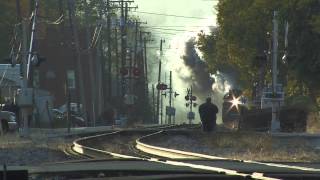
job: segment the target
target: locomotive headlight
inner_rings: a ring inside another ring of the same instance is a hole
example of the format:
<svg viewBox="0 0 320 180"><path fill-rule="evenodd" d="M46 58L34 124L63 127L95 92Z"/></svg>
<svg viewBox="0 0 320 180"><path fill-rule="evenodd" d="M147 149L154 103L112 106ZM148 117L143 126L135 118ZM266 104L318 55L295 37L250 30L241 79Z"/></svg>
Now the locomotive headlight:
<svg viewBox="0 0 320 180"><path fill-rule="evenodd" d="M243 104L240 100L241 97L236 98L235 96L232 96L232 100L228 102L231 102L231 106L230 109L233 109L231 108L236 107L237 110L239 110L239 105Z"/></svg>

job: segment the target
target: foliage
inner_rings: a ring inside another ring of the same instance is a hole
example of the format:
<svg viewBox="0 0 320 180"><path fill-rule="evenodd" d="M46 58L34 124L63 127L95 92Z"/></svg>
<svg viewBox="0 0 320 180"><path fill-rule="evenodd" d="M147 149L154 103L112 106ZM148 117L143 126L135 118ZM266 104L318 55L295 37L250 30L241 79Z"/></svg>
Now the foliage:
<svg viewBox="0 0 320 180"><path fill-rule="evenodd" d="M320 52L317 47L320 47L320 1L316 0L284 0L280 1L274 0L220 0L217 6L218 15L217 20L218 26L210 35L200 34L198 43L199 48L203 53L205 58L209 64L213 73L218 70L223 71L231 67L239 72L239 82L244 89L250 91L252 87L253 82L257 81L259 70L255 61L257 55L264 55L268 47L268 41L267 32L272 32L272 22L274 9L279 12L279 60L282 57L284 48L284 25L287 20L290 26L289 31L289 45L288 50L290 57L286 65L279 61L279 67L280 71L279 76L281 83L287 85L286 92L289 96L304 95L309 95L314 102L319 95L320 81ZM270 72L268 72L265 78L270 81ZM266 64L270 70L270 59Z"/></svg>

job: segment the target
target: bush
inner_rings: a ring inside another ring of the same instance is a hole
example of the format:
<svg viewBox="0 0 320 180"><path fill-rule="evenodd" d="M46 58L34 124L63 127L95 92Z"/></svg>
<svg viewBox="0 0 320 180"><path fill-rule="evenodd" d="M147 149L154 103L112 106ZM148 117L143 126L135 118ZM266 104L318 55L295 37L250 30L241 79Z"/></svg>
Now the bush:
<svg viewBox="0 0 320 180"><path fill-rule="evenodd" d="M287 107L298 108L298 109L302 109L309 113L310 112L316 112L317 110L317 105L313 102L311 98L307 96L293 96L288 98L287 98L285 103Z"/></svg>

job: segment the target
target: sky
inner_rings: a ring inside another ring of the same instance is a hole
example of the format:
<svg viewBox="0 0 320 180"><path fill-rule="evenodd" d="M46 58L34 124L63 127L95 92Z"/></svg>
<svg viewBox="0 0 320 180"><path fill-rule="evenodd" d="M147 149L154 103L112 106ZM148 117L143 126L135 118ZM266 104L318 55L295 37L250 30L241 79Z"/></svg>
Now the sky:
<svg viewBox="0 0 320 180"><path fill-rule="evenodd" d="M137 12L130 12L134 15L138 16L143 22L147 22L145 29L151 31L154 40L154 44L148 46L159 46L159 42L161 38L165 39L164 50L162 58L163 66L162 80L168 82L169 71L173 71L173 76L174 90L181 94L175 100L175 105L177 109L176 121L179 123L187 122L187 114L188 110L185 106L186 102L184 98L186 94L186 89L191 86L183 80L192 75L191 71L184 64L182 57L185 53L185 43L193 37L196 37L198 33L202 30L207 33L209 33L211 28L216 25L216 13L214 8L217 2L213 0L135 0L135 3L138 7ZM151 77L152 83L157 83L157 77L158 69L157 65L159 60L159 55L158 58L152 58L149 63L151 67L150 68L151 74L155 75ZM180 16L197 17L195 18L187 18L153 15L138 12L145 12L167 14ZM195 122L199 122L199 116L196 109L196 115ZM157 28L172 29L176 30L150 29L150 27ZM160 53L155 49L151 49L152 53ZM196 102L199 104L203 103L203 99ZM167 105L167 97L164 104Z"/></svg>

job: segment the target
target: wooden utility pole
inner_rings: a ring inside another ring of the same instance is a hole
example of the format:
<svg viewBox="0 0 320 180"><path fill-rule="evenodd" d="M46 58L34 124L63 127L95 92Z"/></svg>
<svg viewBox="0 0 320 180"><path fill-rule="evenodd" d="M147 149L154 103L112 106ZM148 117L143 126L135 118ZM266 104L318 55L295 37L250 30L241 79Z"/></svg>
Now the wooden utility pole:
<svg viewBox="0 0 320 180"><path fill-rule="evenodd" d="M67 78L65 85L65 91L67 103L67 132L70 133L72 117L71 114L71 106L70 108L71 100L71 96L70 92L68 79Z"/></svg>
<svg viewBox="0 0 320 180"><path fill-rule="evenodd" d="M107 0L107 35L107 50L108 48L107 53L108 65L107 82L107 100L110 101L112 96L112 61L112 51L111 34L111 20L110 13L111 9L110 4L110 0Z"/></svg>
<svg viewBox="0 0 320 180"><path fill-rule="evenodd" d="M276 11L274 12L273 27L273 40L272 65L272 87L274 98L272 102L272 116L271 127L271 131L278 131L280 128L279 116L279 109L280 111L279 102L275 99L277 99L276 95L278 94L277 87L277 82L278 70L277 66L278 60L277 62L278 54L278 12Z"/></svg>
<svg viewBox="0 0 320 180"><path fill-rule="evenodd" d="M86 0L83 0L83 2L85 10L85 14L86 30L86 41L88 52L89 76L90 80L91 92L91 104L90 111L91 109L90 118L93 126L97 125L96 124L96 101L95 94L96 96L95 90L96 86L94 74L93 63L94 62L93 57L92 48L94 47L90 47L90 33L89 26L90 28L89 21L89 10L88 5Z"/></svg>
<svg viewBox="0 0 320 180"><path fill-rule="evenodd" d="M98 43L97 47L96 58L96 74L97 80L96 78L97 83L97 87L96 91L97 95L96 94L97 110L97 114L99 115L102 113L104 105L104 98L103 74L104 71L101 69L103 69L102 65L103 65L102 59L103 55L102 48L102 43L100 39L97 43Z"/></svg>
<svg viewBox="0 0 320 180"><path fill-rule="evenodd" d="M116 74L115 78L116 84L116 97L119 97L121 95L120 90L121 82L120 84L119 78L121 75L120 76L119 61L120 61L119 57L118 42L118 31L116 25L114 29L115 37L115 47L116 69Z"/></svg>
<svg viewBox="0 0 320 180"><path fill-rule="evenodd" d="M161 93L160 95L161 92L159 88L158 88L157 89L157 99L156 106L157 104L156 109L156 115L157 123L160 123L161 125L159 117L160 109L160 97ZM159 62L158 78L158 82L157 87L159 87L158 86L161 82L161 56Z"/></svg>
<svg viewBox="0 0 320 180"><path fill-rule="evenodd" d="M169 105L171 111L172 105L172 95L173 91L172 82L172 71L170 71L169 80L170 78L169 83ZM169 124L173 123L172 122L172 116L173 115L169 114L168 121Z"/></svg>
<svg viewBox="0 0 320 180"><path fill-rule="evenodd" d="M146 94L146 97L149 97L149 93L148 88L149 90L148 86L149 82L148 77L148 65L147 50L146 43L147 45L147 40L144 36L143 44L144 48L143 47L144 52L143 50L144 54L144 70L145 84L146 88L145 86L146 93L145 91Z"/></svg>
<svg viewBox="0 0 320 180"><path fill-rule="evenodd" d="M143 65L143 74L145 86L145 96L148 97L149 97L149 93L148 90L149 90L148 85L149 81L148 83L148 63L147 59L148 61L147 54L147 46L146 48L147 41L153 41L151 40L147 40L147 38L142 36L144 35L142 34L150 34L151 32L140 31L140 42L142 49L142 53L141 53Z"/></svg>
<svg viewBox="0 0 320 180"><path fill-rule="evenodd" d="M153 122L156 122L157 121L156 114L155 98L155 91L154 84L152 84L152 108L153 118Z"/></svg>
<svg viewBox="0 0 320 180"><path fill-rule="evenodd" d="M87 123L86 102L85 97L84 84L83 71L81 62L81 58L79 40L77 26L76 22L75 21L75 0L68 0L69 19L70 27L74 44L75 51L76 57L77 74L78 76L77 81L79 86L80 100L82 107L83 113L82 111L83 116L86 120Z"/></svg>
<svg viewBox="0 0 320 180"><path fill-rule="evenodd" d="M126 64L127 47L126 34L126 23L127 9L128 11L127 5L125 5L123 0L121 0L121 12L120 21L121 39L121 69L125 68ZM126 94L125 83L125 79L123 74L121 74L121 97L122 97Z"/></svg>
<svg viewBox="0 0 320 180"><path fill-rule="evenodd" d="M17 20L19 23L22 22L21 8L20 4L20 0L16 0L16 8L17 16Z"/></svg>
<svg viewBox="0 0 320 180"><path fill-rule="evenodd" d="M161 69L162 61L161 63L162 59L162 51L163 43L165 42L162 38L160 41L160 48L159 63L158 78L158 86L161 82ZM157 113L156 111L157 121L159 123L163 123L159 121L160 119L159 120L160 106L160 96L163 96L161 95L161 91L158 87L157 90Z"/></svg>

